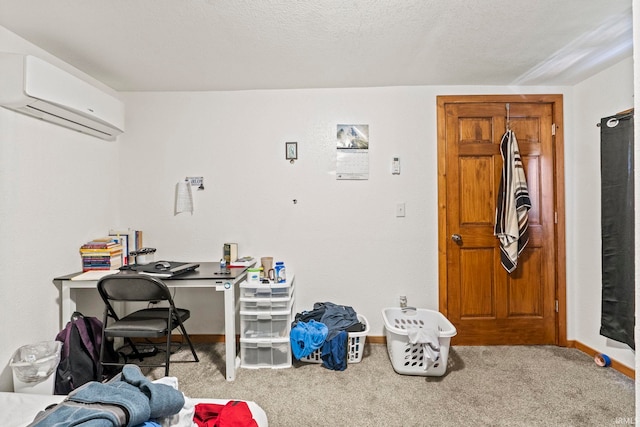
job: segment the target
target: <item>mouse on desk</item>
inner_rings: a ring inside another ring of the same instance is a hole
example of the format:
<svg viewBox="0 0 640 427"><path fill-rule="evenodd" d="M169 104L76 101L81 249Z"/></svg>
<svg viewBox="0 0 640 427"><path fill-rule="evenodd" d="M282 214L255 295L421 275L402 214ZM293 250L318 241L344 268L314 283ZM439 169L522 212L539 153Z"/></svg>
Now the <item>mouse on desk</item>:
<svg viewBox="0 0 640 427"><path fill-rule="evenodd" d="M155 264L155 268L157 269L164 270L170 269L171 265L169 262L165 261L160 261Z"/></svg>

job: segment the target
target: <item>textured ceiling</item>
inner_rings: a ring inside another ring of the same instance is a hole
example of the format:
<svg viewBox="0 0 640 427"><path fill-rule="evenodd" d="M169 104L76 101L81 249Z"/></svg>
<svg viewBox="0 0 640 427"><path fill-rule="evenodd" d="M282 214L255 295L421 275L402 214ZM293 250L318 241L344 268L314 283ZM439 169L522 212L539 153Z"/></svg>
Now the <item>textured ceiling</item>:
<svg viewBox="0 0 640 427"><path fill-rule="evenodd" d="M221 90L292 88L357 87L411 85L572 85L632 54L632 27L631 0L107 0L0 0L0 25L116 89L126 91Z"/></svg>

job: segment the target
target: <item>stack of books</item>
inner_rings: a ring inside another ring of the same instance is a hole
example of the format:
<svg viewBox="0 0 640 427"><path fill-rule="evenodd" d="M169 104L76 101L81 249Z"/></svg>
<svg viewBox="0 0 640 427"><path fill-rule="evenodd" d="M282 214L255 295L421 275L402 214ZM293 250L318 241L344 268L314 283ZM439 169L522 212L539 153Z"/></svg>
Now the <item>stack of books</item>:
<svg viewBox="0 0 640 427"><path fill-rule="evenodd" d="M142 239L143 234L141 230L136 230L129 228L126 229L122 228L118 229L114 228L109 230L109 235L110 237L118 240L123 246L123 265L134 264L134 257L130 256L131 252L139 250L143 248Z"/></svg>
<svg viewBox="0 0 640 427"><path fill-rule="evenodd" d="M253 257L249 256L244 256L246 257L238 258L237 260L233 261L228 265L231 267L249 267L254 265L256 261Z"/></svg>
<svg viewBox="0 0 640 427"><path fill-rule="evenodd" d="M82 262L83 272L95 270L110 270L120 268L123 264L123 245L112 236L95 239L82 245L80 249L80 253L82 258Z"/></svg>

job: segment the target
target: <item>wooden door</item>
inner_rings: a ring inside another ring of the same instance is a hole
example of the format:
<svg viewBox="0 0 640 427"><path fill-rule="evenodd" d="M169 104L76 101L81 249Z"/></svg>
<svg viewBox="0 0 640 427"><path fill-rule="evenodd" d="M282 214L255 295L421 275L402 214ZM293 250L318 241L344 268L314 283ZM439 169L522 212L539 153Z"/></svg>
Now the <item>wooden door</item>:
<svg viewBox="0 0 640 427"><path fill-rule="evenodd" d="M561 112L561 96L477 96L473 97L438 97L439 191L440 309L457 328L458 334L452 343L460 345L559 344L559 337L559 302L565 298L559 296L557 275L558 271L557 200L559 182L556 175L556 119ZM529 243L519 258L517 269L510 274L501 266L499 243L494 234L495 212L502 167L500 141L507 127L507 103L509 104L510 128L515 132L524 166L532 205L529 214Z"/></svg>

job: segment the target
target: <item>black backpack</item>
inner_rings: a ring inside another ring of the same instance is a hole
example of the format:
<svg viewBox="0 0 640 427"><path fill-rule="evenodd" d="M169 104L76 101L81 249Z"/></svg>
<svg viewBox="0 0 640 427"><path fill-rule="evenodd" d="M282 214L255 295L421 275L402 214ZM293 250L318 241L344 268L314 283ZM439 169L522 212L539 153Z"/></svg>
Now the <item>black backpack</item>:
<svg viewBox="0 0 640 427"><path fill-rule="evenodd" d="M80 312L75 312L63 330L58 333L56 340L62 342L61 359L56 371L55 388L55 394L64 395L90 381L102 381L116 374L113 369L103 369L103 378L97 379L103 323L95 317L85 317ZM105 361L118 361L118 356L114 349L112 340L105 343Z"/></svg>

